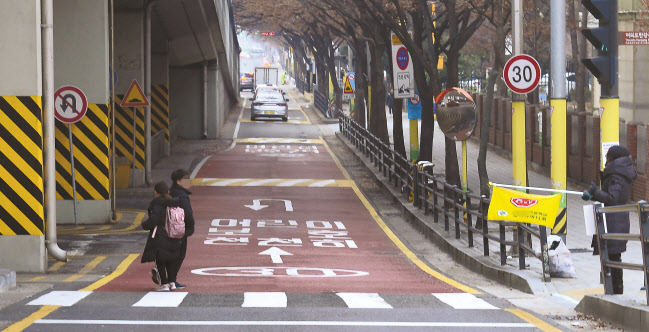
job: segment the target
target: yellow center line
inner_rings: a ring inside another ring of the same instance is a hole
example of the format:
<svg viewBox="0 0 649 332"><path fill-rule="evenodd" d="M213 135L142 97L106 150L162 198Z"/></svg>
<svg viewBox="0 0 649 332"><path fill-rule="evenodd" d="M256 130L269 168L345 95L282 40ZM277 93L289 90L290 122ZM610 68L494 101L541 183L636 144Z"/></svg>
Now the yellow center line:
<svg viewBox="0 0 649 332"><path fill-rule="evenodd" d="M546 332L561 332L561 329L556 328L540 319L529 313L519 309L504 309L507 311L517 316L527 322L534 325L539 329Z"/></svg>
<svg viewBox="0 0 649 332"><path fill-rule="evenodd" d="M45 317L59 308L60 306L47 305L43 306L37 311L33 313L24 319L15 323L2 331L4 332L18 332L22 331L31 325L36 321Z"/></svg>
<svg viewBox="0 0 649 332"><path fill-rule="evenodd" d="M140 225L145 215L145 213L143 212L139 212L134 221L133 224L126 228L121 231L129 231L134 229Z"/></svg>
<svg viewBox="0 0 649 332"><path fill-rule="evenodd" d="M49 268L48 269L49 272L54 272L58 271L61 267L67 263L68 262L63 262L59 261L55 263Z"/></svg>
<svg viewBox="0 0 649 332"><path fill-rule="evenodd" d="M101 231L102 231L110 229L112 227L109 225L105 226L104 226L96 230Z"/></svg>
<svg viewBox="0 0 649 332"><path fill-rule="evenodd" d="M140 254L130 254L111 274L105 277L86 287L81 289L81 291L93 291L101 287L123 274L130 265Z"/></svg>
<svg viewBox="0 0 649 332"><path fill-rule="evenodd" d="M37 276L39 277L35 277L31 279L27 280L27 282L34 282L39 281L45 278L45 276Z"/></svg>
<svg viewBox="0 0 649 332"><path fill-rule="evenodd" d="M111 222L113 223L118 223L123 217L123 213L118 212L114 215L116 215L116 219Z"/></svg>
<svg viewBox="0 0 649 332"><path fill-rule="evenodd" d="M101 262L107 257L105 256L98 256L80 270L78 274L73 275L62 281L65 282L71 282L76 280L84 276L91 271Z"/></svg>
<svg viewBox="0 0 649 332"><path fill-rule="evenodd" d="M465 292L472 294L481 294L479 291L449 278L436 271L430 267L415 255L389 228L380 217L376 211L362 193L354 181L352 181L348 174L331 150L326 142L323 142L328 152L336 164L343 173L345 177L351 181L353 189L357 196L375 221L383 231L398 248L416 265L423 271L438 279L439 280Z"/></svg>

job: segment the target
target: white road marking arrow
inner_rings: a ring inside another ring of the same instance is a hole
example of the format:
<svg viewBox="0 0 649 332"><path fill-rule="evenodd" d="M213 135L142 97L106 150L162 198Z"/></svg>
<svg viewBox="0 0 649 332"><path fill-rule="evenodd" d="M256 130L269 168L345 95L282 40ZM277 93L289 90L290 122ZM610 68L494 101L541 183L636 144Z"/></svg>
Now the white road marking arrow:
<svg viewBox="0 0 649 332"><path fill-rule="evenodd" d="M290 200L276 199L254 199L252 205L244 205L244 206L254 210L258 211L264 208L268 207L268 205L261 205L261 201L264 200L270 201L271 200L282 201L285 203L285 207L286 211L290 212L294 211L293 210L292 202Z"/></svg>
<svg viewBox="0 0 649 332"><path fill-rule="evenodd" d="M278 264L283 262L281 258L281 255L292 255L291 253L287 252L276 247L272 247L268 249L259 253L259 255L268 255L271 257L272 263Z"/></svg>

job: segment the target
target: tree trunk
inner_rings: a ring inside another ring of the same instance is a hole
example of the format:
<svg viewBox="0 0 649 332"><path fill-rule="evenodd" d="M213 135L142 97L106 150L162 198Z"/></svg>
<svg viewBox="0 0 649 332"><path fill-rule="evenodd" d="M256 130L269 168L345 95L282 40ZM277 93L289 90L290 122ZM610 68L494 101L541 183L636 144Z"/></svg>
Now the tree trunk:
<svg viewBox="0 0 649 332"><path fill-rule="evenodd" d="M493 1L495 5L494 12L494 22L496 22L493 46L495 57L493 66L488 79L487 94L481 121L481 131L479 156L477 160L480 183L480 194L490 198L490 192L488 171L486 165L486 160L488 149L489 127L491 123L491 116L496 84L500 81L499 77L505 62L505 57L504 53L505 45L505 33L503 17L503 5L502 0Z"/></svg>
<svg viewBox="0 0 649 332"><path fill-rule="evenodd" d="M358 39L355 42L355 69L356 87L355 91L354 120L363 127L366 127L365 118L365 90L367 86L367 77L365 73L367 67L365 42Z"/></svg>
<svg viewBox="0 0 649 332"><path fill-rule="evenodd" d="M375 135L385 143L389 145L389 138L387 128L387 123L385 107L385 87L383 83L383 57L386 48L385 37L385 31L381 26L375 25L373 43L370 43L371 67L371 84L372 90L371 99L370 124L369 128L371 133Z"/></svg>
<svg viewBox="0 0 649 332"><path fill-rule="evenodd" d="M326 96L330 95L329 94L329 87L327 79L328 77L327 67L323 57L320 55L315 56L315 60L317 72L316 79L319 92Z"/></svg>
<svg viewBox="0 0 649 332"><path fill-rule="evenodd" d="M338 82L337 78L338 78L335 66L334 58L335 54L335 51L332 46L329 42L328 52L328 56L326 57L327 65L329 69L330 76L334 92L335 108L338 111L342 110L342 90ZM334 112L333 116L337 117L338 116L337 112ZM328 93L327 96L328 99Z"/></svg>
<svg viewBox="0 0 649 332"><path fill-rule="evenodd" d="M432 157L434 130L435 125L433 109L434 91L430 88L426 78L426 73L423 64L419 61L413 61L413 67L416 85L418 90L422 107L422 120L419 147L419 155L418 160L423 161L432 161ZM413 28L413 43L417 45L423 45L422 33L423 29L423 19L420 15L412 14Z"/></svg>
<svg viewBox="0 0 649 332"><path fill-rule="evenodd" d="M405 157L406 153L404 140L404 136L402 119L403 99L394 99L393 110L393 129L394 149L396 152L398 154Z"/></svg>
<svg viewBox="0 0 649 332"><path fill-rule="evenodd" d="M446 181L451 184L461 187L461 181L458 160L457 150L455 141L445 136L445 169ZM447 61L448 69L448 83L447 88L456 87L458 86L458 61L457 61L459 54L455 52L449 52Z"/></svg>
<svg viewBox="0 0 649 332"><path fill-rule="evenodd" d="M571 23L574 24L573 29L570 29L570 34L572 53L572 60L575 71L575 98L578 110L578 112L585 112L585 107L584 92L585 86L584 81L585 77L578 75L579 67L583 67L580 60L583 56L579 52L579 39L577 31L577 27L579 22L575 6L575 0L568 0L568 7Z"/></svg>

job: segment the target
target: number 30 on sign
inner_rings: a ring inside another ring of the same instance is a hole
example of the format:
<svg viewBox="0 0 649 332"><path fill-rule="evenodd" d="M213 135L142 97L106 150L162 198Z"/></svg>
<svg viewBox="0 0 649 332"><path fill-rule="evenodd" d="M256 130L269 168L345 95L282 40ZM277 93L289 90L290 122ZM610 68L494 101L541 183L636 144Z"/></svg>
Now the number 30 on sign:
<svg viewBox="0 0 649 332"><path fill-rule="evenodd" d="M540 67L537 61L529 55L521 54L522 55L517 55L509 59L505 65L503 72L503 77L505 82L509 89L516 93L523 94L531 92L538 86L541 76Z"/></svg>

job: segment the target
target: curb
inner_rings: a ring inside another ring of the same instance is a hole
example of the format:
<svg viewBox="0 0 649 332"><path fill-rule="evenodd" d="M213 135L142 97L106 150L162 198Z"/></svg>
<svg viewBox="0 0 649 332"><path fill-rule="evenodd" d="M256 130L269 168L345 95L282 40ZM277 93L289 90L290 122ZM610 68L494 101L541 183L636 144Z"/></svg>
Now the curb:
<svg viewBox="0 0 649 332"><path fill-rule="evenodd" d="M575 309L576 311L599 318L603 320L632 331L646 331L647 326L649 326L649 307L643 302L647 300L643 297L639 297L641 302L635 301L627 296L613 295L586 295L580 302Z"/></svg>
<svg viewBox="0 0 649 332"><path fill-rule="evenodd" d="M543 283L539 276L535 276L526 270L496 266L486 257L453 237L449 237L451 233L444 231L443 226L436 224L420 210L415 207L403 197L402 193L386 180L383 176L369 161L364 155L360 154L352 144L341 133L337 131L336 136L351 150L382 185L384 189L390 192L393 196L394 201L401 205L401 210L407 221L411 224L445 252L453 257L456 262L484 276L501 284L533 295L546 294L550 293L545 283Z"/></svg>
<svg viewBox="0 0 649 332"><path fill-rule="evenodd" d="M8 291L10 289L16 287L16 272L11 270L5 269L0 269L0 292Z"/></svg>

